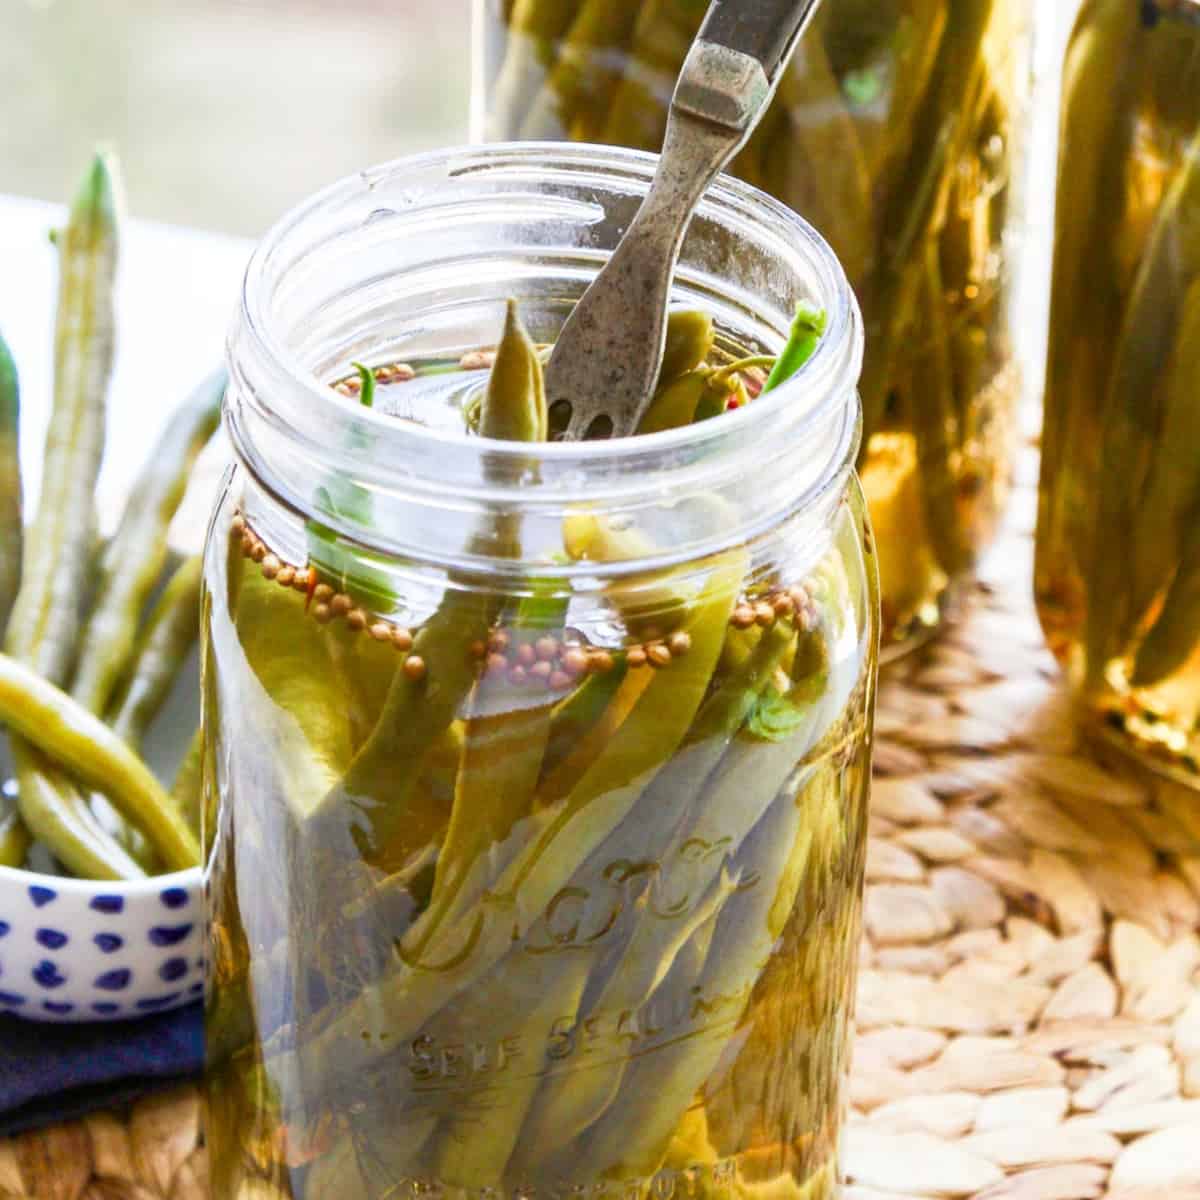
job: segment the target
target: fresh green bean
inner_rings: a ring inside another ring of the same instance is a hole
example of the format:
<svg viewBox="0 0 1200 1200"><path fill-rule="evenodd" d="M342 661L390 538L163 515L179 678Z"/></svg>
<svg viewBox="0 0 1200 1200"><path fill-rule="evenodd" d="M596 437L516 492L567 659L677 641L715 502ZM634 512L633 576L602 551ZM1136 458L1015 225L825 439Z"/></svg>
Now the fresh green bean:
<svg viewBox="0 0 1200 1200"><path fill-rule="evenodd" d="M80 878L98 880L129 880L143 878L148 873L100 823L84 795L77 789L72 779L27 741L14 738L12 751L19 790L20 812L27 827L68 871Z"/></svg>
<svg viewBox="0 0 1200 1200"><path fill-rule="evenodd" d="M173 573L139 637L132 659L132 667L108 718L113 730L133 746L138 745L165 702L186 658L196 644L199 632L199 611L203 569L202 558L195 556L184 561Z"/></svg>
<svg viewBox="0 0 1200 1200"><path fill-rule="evenodd" d="M72 696L93 712L104 713L130 659L137 637L137 623L151 593L160 578L168 554L166 533L183 497L196 459L217 428L227 377L223 368L205 380L172 418L129 497L119 529L107 545L99 563L97 598L82 635L80 653L71 690Z"/></svg>
<svg viewBox="0 0 1200 1200"><path fill-rule="evenodd" d="M0 717L10 729L85 781L103 789L123 813L129 814L146 833L171 869L180 869L198 864L199 852L194 836L183 825L160 784L138 756L106 724L28 666L7 655L0 655Z"/></svg>
<svg viewBox="0 0 1200 1200"><path fill-rule="evenodd" d="M72 204L66 229L59 235L60 278L55 346L55 395L44 455L42 495L24 552L21 585L5 639L6 650L53 684L65 684L75 656L80 607L87 586L95 535L94 494L103 452L107 390L112 367L114 319L113 290L119 239L119 188L114 160L97 154ZM27 829L73 871L105 878L141 875L141 870L93 819L84 801L61 774L55 780L34 778L41 757L14 738L13 751L19 787L18 804Z"/></svg>
<svg viewBox="0 0 1200 1200"><path fill-rule="evenodd" d="M21 820L17 808L6 799L0 801L0 867L22 867L31 844L31 840Z"/></svg>
<svg viewBox="0 0 1200 1200"><path fill-rule="evenodd" d="M199 633L199 608L202 577L202 561L198 556L185 561L172 576L139 637L128 674L107 716L108 725L135 750L139 748L148 728L164 704ZM94 793L88 801L102 826L110 832L143 867L156 867L152 849L142 831L124 821L102 793ZM198 808L194 811L197 821L191 827L198 832ZM172 795L179 807L179 797Z"/></svg>
<svg viewBox="0 0 1200 1200"><path fill-rule="evenodd" d="M4 636L20 584L23 537L23 501L19 454L20 400L17 368L4 339L0 335L0 639Z"/></svg>
<svg viewBox="0 0 1200 1200"><path fill-rule="evenodd" d="M23 528L18 436L19 424L19 386L17 370L5 340L0 335L0 639L4 635L20 582ZM8 799L0 799L0 866L21 866L31 841L14 806Z"/></svg>
<svg viewBox="0 0 1200 1200"><path fill-rule="evenodd" d="M95 489L104 443L106 398L113 357L113 291L118 245L118 188L115 163L105 155L96 156L71 206L69 223L59 238L60 280L55 348L55 396L45 450L42 493L25 551L21 586L5 645L8 653L23 659L52 682L65 682L74 656L80 604L87 588L95 531Z"/></svg>

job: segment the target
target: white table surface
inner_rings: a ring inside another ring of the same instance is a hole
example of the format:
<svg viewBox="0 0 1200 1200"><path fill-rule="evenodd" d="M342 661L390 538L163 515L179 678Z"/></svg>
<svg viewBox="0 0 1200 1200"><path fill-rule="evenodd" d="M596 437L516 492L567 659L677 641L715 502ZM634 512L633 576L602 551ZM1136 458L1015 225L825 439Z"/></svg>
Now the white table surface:
<svg viewBox="0 0 1200 1200"><path fill-rule="evenodd" d="M131 220L126 225L118 277L117 358L111 387L107 453L97 495L102 526L109 529L139 468L146 459L173 408L221 359L224 339L238 301L242 276L252 243L236 238ZM40 486L43 443L51 405L54 316L58 276L56 252L47 233L64 218L59 206L0 194L0 329L16 360L22 389L21 451L27 513L32 514ZM193 493L179 527L191 542L209 496ZM214 461L224 449L215 449L203 477L211 480Z"/></svg>

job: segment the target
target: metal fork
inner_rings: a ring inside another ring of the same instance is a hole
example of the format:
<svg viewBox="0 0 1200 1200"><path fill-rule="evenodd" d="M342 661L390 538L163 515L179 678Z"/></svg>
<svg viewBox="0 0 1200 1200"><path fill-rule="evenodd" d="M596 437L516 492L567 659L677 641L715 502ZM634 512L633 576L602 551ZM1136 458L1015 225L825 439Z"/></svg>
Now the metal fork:
<svg viewBox="0 0 1200 1200"><path fill-rule="evenodd" d="M678 256L694 210L714 178L746 143L770 101L819 0L714 0L686 59L672 99L661 158L646 198L610 259L585 292L564 325L546 371L547 400L552 410L571 409L563 439L633 435L653 394L664 350L668 301Z"/></svg>

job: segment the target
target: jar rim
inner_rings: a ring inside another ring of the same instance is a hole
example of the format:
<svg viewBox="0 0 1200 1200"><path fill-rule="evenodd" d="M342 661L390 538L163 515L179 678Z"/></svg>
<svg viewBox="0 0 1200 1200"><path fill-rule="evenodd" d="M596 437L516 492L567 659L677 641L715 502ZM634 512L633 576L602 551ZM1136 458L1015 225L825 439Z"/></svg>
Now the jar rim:
<svg viewBox="0 0 1200 1200"><path fill-rule="evenodd" d="M244 405L276 435L304 445L304 454L372 489L397 485L447 504L454 498L486 505L561 506L599 501L620 505L646 489L679 486L697 490L739 471L750 482L758 471L758 456L813 440L817 429L828 433L817 440L826 459L790 505L800 507L843 483L856 457L859 429L856 386L862 359L862 325L857 303L841 265L824 239L801 217L768 194L725 174L712 185L697 210L737 227L751 228L810 271L826 313L826 329L812 357L792 379L746 406L715 420L651 434L603 441L516 444L437 429L365 408L327 386L290 343L271 309L274 291L303 258L297 248L320 232L338 231L337 216L398 179L411 182L410 214L420 212L422 185L466 183L487 175L522 174L550 182L592 176L640 192L649 187L659 156L629 149L568 143L518 142L442 149L394 160L337 181L293 208L271 227L252 254L244 276L239 312L228 346L232 381L225 414L237 454L260 481L273 473L256 449ZM376 451L370 461L338 451L327 431L330 422L368 438ZM311 514L311 499L285 481L273 480L269 489L299 511ZM781 348L788 331L778 316L769 325ZM345 527L339 531L364 540L363 531ZM529 474L532 453L538 470Z"/></svg>

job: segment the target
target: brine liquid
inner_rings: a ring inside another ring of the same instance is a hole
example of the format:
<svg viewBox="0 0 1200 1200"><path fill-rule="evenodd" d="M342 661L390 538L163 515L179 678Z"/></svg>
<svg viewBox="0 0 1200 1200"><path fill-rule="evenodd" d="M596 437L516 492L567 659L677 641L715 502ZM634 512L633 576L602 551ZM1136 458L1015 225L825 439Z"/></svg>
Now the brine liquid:
<svg viewBox="0 0 1200 1200"><path fill-rule="evenodd" d="M658 581L686 598L672 607L623 606L620 594L507 602L463 594L412 621L401 584L385 612L342 606L258 539L252 510L221 509L230 537L210 543L205 638L205 704L211 833L208 1142L214 1193L223 1197L361 1200L407 1196L834 1197L859 937L877 599L861 500L855 488L838 513L830 550L798 579L784 567L749 578L739 549ZM448 388L439 405L458 421L466 394Z"/></svg>

